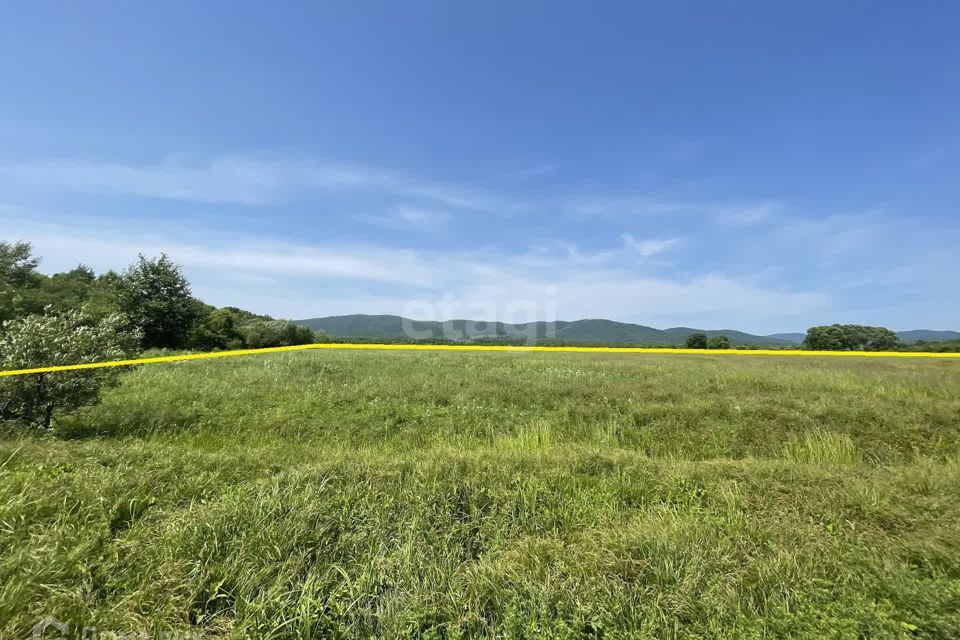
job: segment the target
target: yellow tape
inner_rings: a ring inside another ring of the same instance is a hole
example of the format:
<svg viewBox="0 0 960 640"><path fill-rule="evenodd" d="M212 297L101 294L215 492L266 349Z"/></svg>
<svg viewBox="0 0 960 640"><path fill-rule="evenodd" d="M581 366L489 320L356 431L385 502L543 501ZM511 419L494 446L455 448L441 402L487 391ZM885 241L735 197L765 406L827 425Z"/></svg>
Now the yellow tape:
<svg viewBox="0 0 960 640"><path fill-rule="evenodd" d="M611 347L543 346L467 345L399 344L358 344L320 343L314 344L164 356L115 361L63 365L0 371L0 377L31 374L170 362L317 349L400 350L538 352L615 353L676 354L807 356L960 358L960 353L908 352L811 351L799 350L760 350L720 349L714 350L674 348Z"/></svg>

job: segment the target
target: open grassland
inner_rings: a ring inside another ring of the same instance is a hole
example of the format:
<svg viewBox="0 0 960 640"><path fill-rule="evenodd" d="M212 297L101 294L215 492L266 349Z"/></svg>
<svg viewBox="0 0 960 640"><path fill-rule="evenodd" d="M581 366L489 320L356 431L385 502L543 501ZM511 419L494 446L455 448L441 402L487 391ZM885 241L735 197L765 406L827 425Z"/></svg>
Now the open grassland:
<svg viewBox="0 0 960 640"><path fill-rule="evenodd" d="M99 405L61 422L50 436L8 432L0 439L0 638L23 638L43 615L114 632L178 630L229 638L503 637L507 638L820 637L960 638L960 361L697 356L364 352L310 352L141 367Z"/></svg>

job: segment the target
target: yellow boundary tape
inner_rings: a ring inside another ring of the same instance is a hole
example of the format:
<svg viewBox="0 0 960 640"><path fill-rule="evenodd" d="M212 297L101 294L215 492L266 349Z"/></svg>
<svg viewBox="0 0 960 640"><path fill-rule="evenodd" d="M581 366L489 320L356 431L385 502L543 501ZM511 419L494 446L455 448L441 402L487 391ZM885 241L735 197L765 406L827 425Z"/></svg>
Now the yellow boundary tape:
<svg viewBox="0 0 960 640"><path fill-rule="evenodd" d="M320 343L314 344L164 356L124 360L63 365L0 371L0 377L66 371L216 358L317 349L392 350L539 352L614 353L741 355L883 357L950 358L960 358L960 353L910 352L811 351L801 350L722 349L714 350L673 348L611 347L540 346L469 345Z"/></svg>

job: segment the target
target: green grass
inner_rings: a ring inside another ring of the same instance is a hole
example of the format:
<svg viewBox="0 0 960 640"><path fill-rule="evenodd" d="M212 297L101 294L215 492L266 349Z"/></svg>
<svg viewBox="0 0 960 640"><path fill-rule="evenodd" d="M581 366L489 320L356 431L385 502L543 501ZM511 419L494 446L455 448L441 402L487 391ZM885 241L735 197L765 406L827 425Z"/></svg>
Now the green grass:
<svg viewBox="0 0 960 640"><path fill-rule="evenodd" d="M945 361L697 356L354 352L312 352L141 367L95 407L60 421L53 435L8 432L0 440L0 637L21 638L45 615L114 632L179 630L207 638L534 637L960 638L960 363Z"/></svg>

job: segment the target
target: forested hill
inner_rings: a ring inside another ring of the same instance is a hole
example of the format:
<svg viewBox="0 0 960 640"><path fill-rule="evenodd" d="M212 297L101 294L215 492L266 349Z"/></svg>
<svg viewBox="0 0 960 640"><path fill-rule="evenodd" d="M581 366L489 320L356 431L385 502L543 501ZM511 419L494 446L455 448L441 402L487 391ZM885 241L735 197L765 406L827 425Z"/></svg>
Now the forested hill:
<svg viewBox="0 0 960 640"><path fill-rule="evenodd" d="M408 328L412 328L420 339L474 339L534 336L539 340L550 339L548 323L540 322L518 324L492 323L458 319L445 322L429 321L415 321L392 315L370 315L358 314L307 319L295 321L316 330L322 330L332 337L341 338L399 340L409 338ZM552 338L559 342L601 344L659 344L682 345L691 334L701 332L709 337L726 335L733 345L775 346L779 347L795 345L791 341L765 336L760 336L729 329L711 330L678 327L662 330L647 326L601 319L586 319L574 321L558 321L554 323L555 333Z"/></svg>

